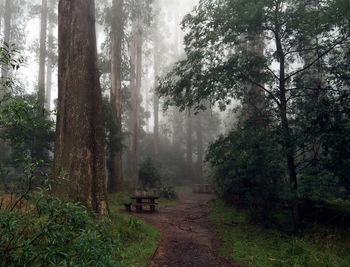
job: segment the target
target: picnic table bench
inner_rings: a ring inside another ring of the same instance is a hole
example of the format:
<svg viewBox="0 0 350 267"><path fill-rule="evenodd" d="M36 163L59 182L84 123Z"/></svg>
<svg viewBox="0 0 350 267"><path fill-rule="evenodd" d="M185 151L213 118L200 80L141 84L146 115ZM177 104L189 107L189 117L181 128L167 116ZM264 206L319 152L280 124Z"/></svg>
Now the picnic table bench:
<svg viewBox="0 0 350 267"><path fill-rule="evenodd" d="M137 212L142 212L143 208L143 206L148 206L150 207L150 211L154 212L155 210L156 205L158 205L159 204L154 201L157 199L159 199L159 197L155 196L134 196L130 198L134 200L135 200L135 207Z"/></svg>

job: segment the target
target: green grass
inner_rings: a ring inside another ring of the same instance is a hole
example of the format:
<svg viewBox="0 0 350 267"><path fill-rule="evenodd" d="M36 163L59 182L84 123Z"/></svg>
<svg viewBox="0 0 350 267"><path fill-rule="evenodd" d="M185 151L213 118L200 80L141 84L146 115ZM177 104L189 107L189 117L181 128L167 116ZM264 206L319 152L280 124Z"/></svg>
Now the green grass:
<svg viewBox="0 0 350 267"><path fill-rule="evenodd" d="M334 229L327 229L319 226L315 226L307 232L297 235L291 235L272 229L263 228L250 222L249 217L249 213L245 210L238 210L232 207L227 207L222 201L213 201L208 203L208 208L211 213L211 221L224 242L224 247L221 252L231 257L237 262L253 266L331 266L350 266L350 244L349 233L342 233L349 235L346 237L340 233L336 234Z"/></svg>
<svg viewBox="0 0 350 267"><path fill-rule="evenodd" d="M149 261L152 257L159 244L160 236L159 232L153 227L134 217L128 215L120 214L113 212L111 217L113 226L112 227L113 235L119 239L120 243L119 252L118 254L120 257L121 266L146 266Z"/></svg>
<svg viewBox="0 0 350 267"><path fill-rule="evenodd" d="M119 209L124 208L123 202L124 203L130 202L130 194L125 192L123 193L114 194L109 196L109 201L111 213L112 227L112 235L119 239L120 243L119 251L121 266L125 266L129 267L136 266L146 266L157 248L160 240L160 234L155 228L132 216L118 213Z"/></svg>

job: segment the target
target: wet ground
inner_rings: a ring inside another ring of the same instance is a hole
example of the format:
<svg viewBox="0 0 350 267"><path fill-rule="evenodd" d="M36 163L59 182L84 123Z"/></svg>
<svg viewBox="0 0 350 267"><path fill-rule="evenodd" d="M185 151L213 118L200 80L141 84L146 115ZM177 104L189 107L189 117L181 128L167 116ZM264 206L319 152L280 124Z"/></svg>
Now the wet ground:
<svg viewBox="0 0 350 267"><path fill-rule="evenodd" d="M205 207L205 202L213 196L206 194L196 194L189 191L179 192L179 202L175 205L163 207L159 207L157 213L132 213L137 217L154 226L161 232L161 241L159 246L148 266L194 266L198 267L213 266L239 266L231 261L231 260L219 255L219 250L222 244L216 234L211 228L208 214Z"/></svg>

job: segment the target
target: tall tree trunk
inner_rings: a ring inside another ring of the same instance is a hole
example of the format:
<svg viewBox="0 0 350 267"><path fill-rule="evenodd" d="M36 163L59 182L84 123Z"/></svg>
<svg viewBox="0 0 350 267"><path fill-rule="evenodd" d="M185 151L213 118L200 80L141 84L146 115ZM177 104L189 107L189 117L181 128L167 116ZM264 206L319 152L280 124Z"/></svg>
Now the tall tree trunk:
<svg viewBox="0 0 350 267"><path fill-rule="evenodd" d="M0 0L0 33L2 29L2 22L4 11L3 0Z"/></svg>
<svg viewBox="0 0 350 267"><path fill-rule="evenodd" d="M142 79L142 48L143 40L142 31L141 18L138 18L137 22L136 45L136 86L135 97L134 130L134 144L133 151L134 149L135 163L137 167L139 163L140 147L140 132L141 128L140 117L141 93Z"/></svg>
<svg viewBox="0 0 350 267"><path fill-rule="evenodd" d="M250 84L248 91L247 101L248 107L248 119L251 120L259 121L259 127L261 124L261 122L264 118L265 103L264 102L264 92L258 85ZM254 33L254 34L247 43L247 48L249 53L252 53L256 57L264 57L264 39L263 35L260 31L259 33ZM255 67L253 70L254 72L261 73L262 70ZM254 81L259 84L262 84L260 79Z"/></svg>
<svg viewBox="0 0 350 267"><path fill-rule="evenodd" d="M159 73L159 56L160 58L158 31L158 22L156 22L154 30L154 36L153 40L154 48L154 95L153 103L154 111L154 157L157 158L159 153L159 100L158 96L155 91L158 84L157 82L157 78Z"/></svg>
<svg viewBox="0 0 350 267"><path fill-rule="evenodd" d="M47 57L47 62L46 83L46 88L45 99L46 107L44 107L48 110L51 110L51 101L52 83L52 79L53 63L52 56L53 52L54 40L53 32L54 24L51 17L48 20L48 43L47 52L48 50ZM49 14L54 11L54 7L55 1L51 0L49 0L49 4L48 13Z"/></svg>
<svg viewBox="0 0 350 267"><path fill-rule="evenodd" d="M118 146L117 151L113 151L112 155L113 159L108 182L108 192L117 192L123 190L123 181L122 158L122 85L122 50L123 28L123 0L113 0L113 5L112 9L116 19L112 22L111 31L111 86L110 99L113 110L113 114L117 129Z"/></svg>
<svg viewBox="0 0 350 267"><path fill-rule="evenodd" d="M47 26L47 0L42 0L41 13L41 21L40 42L40 49L39 64L38 85L38 99L39 105L43 108L44 108L45 100L45 73L46 53L47 53L46 48Z"/></svg>
<svg viewBox="0 0 350 267"><path fill-rule="evenodd" d="M133 147L134 147L133 143L134 139L134 125L135 109L135 105L133 105L129 115L128 128L130 133L128 137L128 146L127 161L128 173L131 178L135 183L137 182L136 177L136 170L137 166L134 161L135 157ZM136 81L136 41L134 36L130 41L129 45L130 69L130 81L131 101L133 103L135 103ZM135 33L136 29L136 25L133 25L132 33Z"/></svg>
<svg viewBox="0 0 350 267"><path fill-rule="evenodd" d="M197 115L196 120L196 126L197 144L197 170L198 178L202 178L203 176L203 142L202 123L202 115L201 113Z"/></svg>
<svg viewBox="0 0 350 267"><path fill-rule="evenodd" d="M95 9L94 0L59 0L58 26L59 30L58 39L59 52L58 81L58 109L56 131L55 154L53 168L53 176L55 180L53 192L72 201L80 201L90 209L101 215L109 215L106 188L105 157L105 134L102 103L102 97L99 79L97 60L95 21Z"/></svg>
<svg viewBox="0 0 350 267"><path fill-rule="evenodd" d="M11 32L12 9L12 1L14 0L6 0L5 4L4 17L4 33L3 31L4 39L4 43L10 44ZM2 68L1 77L2 81L6 81L8 78L9 73L9 69L7 65L3 63ZM0 92L0 96L3 96L6 91L4 88L1 88L5 90L1 90Z"/></svg>

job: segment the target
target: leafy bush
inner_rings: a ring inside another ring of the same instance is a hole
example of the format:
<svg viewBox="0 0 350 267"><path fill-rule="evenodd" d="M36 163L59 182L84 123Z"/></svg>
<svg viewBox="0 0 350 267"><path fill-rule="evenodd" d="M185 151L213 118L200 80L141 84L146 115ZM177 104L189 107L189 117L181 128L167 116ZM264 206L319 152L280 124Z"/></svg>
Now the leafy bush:
<svg viewBox="0 0 350 267"><path fill-rule="evenodd" d="M173 187L169 186L162 186L159 191L160 197L162 197L168 199L177 199L177 196L176 192Z"/></svg>
<svg viewBox="0 0 350 267"><path fill-rule="evenodd" d="M155 187L160 184L161 178L152 158L148 157L141 165L139 171L139 179L144 189L148 187Z"/></svg>
<svg viewBox="0 0 350 267"><path fill-rule="evenodd" d="M215 189L219 196L230 202L237 201L260 210L260 214L264 214L263 210L267 209L278 199L283 187L283 177L285 172L282 166L282 158L277 146L276 138L273 133L266 130L262 131L256 128L242 127L232 131L226 136L221 136L218 140L211 144L207 152L206 161L209 162L212 168L212 178Z"/></svg>
<svg viewBox="0 0 350 267"><path fill-rule="evenodd" d="M48 152L53 150L54 132L54 121L50 119L50 112L41 109L41 107L38 103L35 95L11 96L0 110L0 125L2 129L0 136L1 138L10 144L12 160L16 160L26 158L30 158L34 160L43 160L48 161Z"/></svg>
<svg viewBox="0 0 350 267"><path fill-rule="evenodd" d="M27 187L10 199L1 201L0 214L0 266L114 266L118 263L115 260L118 249L118 242L112 239L110 235L110 224L107 219L97 220L92 218L85 207L78 203L75 204L50 195L50 187L46 180L44 185L33 191L31 187L39 177L35 176L37 163L27 163L23 180Z"/></svg>

